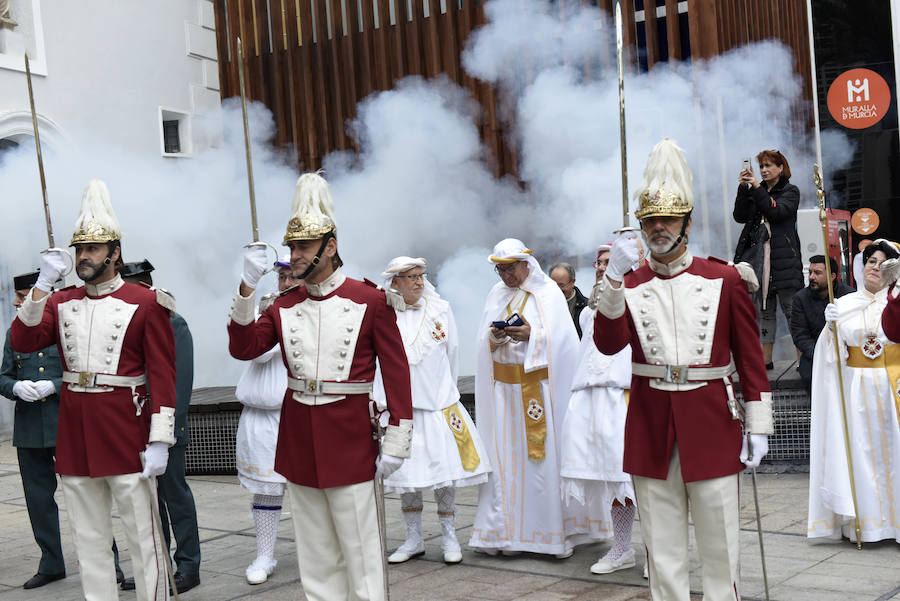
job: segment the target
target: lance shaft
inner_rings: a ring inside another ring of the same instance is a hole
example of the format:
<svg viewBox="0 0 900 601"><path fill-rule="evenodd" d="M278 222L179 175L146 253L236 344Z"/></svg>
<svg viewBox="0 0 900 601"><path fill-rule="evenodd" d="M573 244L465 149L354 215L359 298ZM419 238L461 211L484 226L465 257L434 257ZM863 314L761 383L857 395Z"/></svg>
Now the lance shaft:
<svg viewBox="0 0 900 601"><path fill-rule="evenodd" d="M624 56L623 23L621 0L616 0L615 7L616 43L618 82L619 118L620 126L620 144L623 212L623 227L630 226L629 215L627 165L625 108L624 91Z"/></svg>
<svg viewBox="0 0 900 601"><path fill-rule="evenodd" d="M841 408L845 450L847 461L854 515L854 524L857 548L861 550L861 531L858 513L858 507L849 431L846 402L842 372L842 360L840 350L840 343L837 322L830 322L834 344L836 364L841 402ZM821 223L824 246L826 258L825 265L829 303L834 303L834 297L832 281L832 275L828 253L827 216L825 210L823 183L819 165L814 166L814 177L819 205L819 218Z"/></svg>
<svg viewBox="0 0 900 601"><path fill-rule="evenodd" d="M30 108L32 119L36 150L42 193L44 210L49 246L51 248L55 248L54 238L50 213L49 203L42 156L38 124L33 91L29 59L27 53L25 55L25 66Z"/></svg>
<svg viewBox="0 0 900 601"><path fill-rule="evenodd" d="M251 217L251 221L253 242L259 242L259 237L253 174L252 167L251 146L250 141L246 94L243 53L241 40L239 36L237 39L238 71L242 113L248 182Z"/></svg>

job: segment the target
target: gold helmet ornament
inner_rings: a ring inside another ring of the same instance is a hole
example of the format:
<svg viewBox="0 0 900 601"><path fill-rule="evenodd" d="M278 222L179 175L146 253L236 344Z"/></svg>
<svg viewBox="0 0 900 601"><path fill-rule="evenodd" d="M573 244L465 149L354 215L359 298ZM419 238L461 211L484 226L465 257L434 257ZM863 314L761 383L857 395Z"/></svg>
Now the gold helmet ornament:
<svg viewBox="0 0 900 601"><path fill-rule="evenodd" d="M75 225L75 229L70 245L93 243L105 243L121 240L121 227L111 205L109 192L105 183L97 178L90 181L84 191L82 202L81 211Z"/></svg>
<svg viewBox="0 0 900 601"><path fill-rule="evenodd" d="M336 231L333 203L327 181L317 173L305 173L298 179L292 204L292 211L283 242L286 246L290 241L305 240L316 240Z"/></svg>
<svg viewBox="0 0 900 601"><path fill-rule="evenodd" d="M649 217L674 217L690 215L693 207L692 174L684 157L683 151L671 138L665 137L651 150L643 176L643 180L635 195L639 202L639 207L635 212L635 216L639 221Z"/></svg>

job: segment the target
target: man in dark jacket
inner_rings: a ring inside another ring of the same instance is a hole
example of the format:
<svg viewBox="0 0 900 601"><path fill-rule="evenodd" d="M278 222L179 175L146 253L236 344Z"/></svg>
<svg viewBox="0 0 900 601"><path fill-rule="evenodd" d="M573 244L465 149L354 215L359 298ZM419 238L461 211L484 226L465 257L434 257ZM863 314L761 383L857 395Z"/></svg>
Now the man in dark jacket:
<svg viewBox="0 0 900 601"><path fill-rule="evenodd" d="M767 369L772 369L772 351L776 336L776 319L775 310L776 296L787 321L791 321L791 303L793 295L803 287L802 263L799 238L796 227L797 210L799 205L799 189L789 182L791 171L786 159L778 150L764 150L757 155L762 181L758 181L752 170L741 170L733 214L735 221L745 224L735 252L734 262L746 261L755 267L760 287L757 303L763 353ZM765 260L767 245L769 260Z"/></svg>
<svg viewBox="0 0 900 601"><path fill-rule="evenodd" d="M808 394L811 390L811 377L814 351L817 340L825 324L824 310L828 300L828 292L827 279L823 254L810 257L809 274L809 285L794 294L790 325L791 334L794 344L801 353L798 369ZM834 297L838 298L855 290L836 279L837 265L834 259L829 256Z"/></svg>
<svg viewBox="0 0 900 601"><path fill-rule="evenodd" d="M174 578L178 592L182 593L199 585L200 545L195 502L185 478L185 451L190 439L187 417L192 391L194 365L192 336L186 322L182 316L176 313L171 318L174 334L176 375L175 444L170 448L168 462L165 473L158 478L160 514L166 546L170 546L170 524L176 540L174 556L176 567ZM120 272L125 282L140 283L152 287L152 272L154 268L148 260L137 262L125 263ZM134 589L134 578L128 578L122 586L123 591Z"/></svg>
<svg viewBox="0 0 900 601"><path fill-rule="evenodd" d="M25 589L36 588L65 577L65 565L61 545L58 509L54 496L57 486L54 457L56 442L62 369L56 344L34 353L18 353L11 348L9 332L7 332L0 375L0 394L16 402L13 437L13 443L16 448L27 509L35 540L42 551L37 573L24 584ZM38 278L38 272L15 276L13 281L16 298L13 304L18 308Z"/></svg>
<svg viewBox="0 0 900 601"><path fill-rule="evenodd" d="M572 265L568 263L556 263L550 268L549 275L557 284L564 295L578 335L581 339L582 333L579 321L579 318L582 311L588 304L588 299L575 285L575 271Z"/></svg>

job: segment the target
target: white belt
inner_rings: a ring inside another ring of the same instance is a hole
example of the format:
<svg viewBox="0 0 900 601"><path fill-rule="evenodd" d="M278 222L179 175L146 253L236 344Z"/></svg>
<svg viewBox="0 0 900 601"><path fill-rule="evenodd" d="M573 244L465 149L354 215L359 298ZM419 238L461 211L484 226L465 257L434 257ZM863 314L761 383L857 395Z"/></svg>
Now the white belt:
<svg viewBox="0 0 900 601"><path fill-rule="evenodd" d="M682 365L654 365L632 362L632 375L660 380L670 383L683 384L688 382L709 381L728 377L736 370L733 361L726 366L706 367L697 367Z"/></svg>
<svg viewBox="0 0 900 601"><path fill-rule="evenodd" d="M288 388L306 395L317 396L333 396L367 394L373 392L373 382L369 381L345 381L319 380L288 377ZM322 399L312 403L304 403L307 404L325 404L334 401Z"/></svg>
<svg viewBox="0 0 900 601"><path fill-rule="evenodd" d="M142 374L135 376L122 376L110 374L87 372L80 372L64 371L62 378L63 382L77 385L84 388L91 388L107 386L114 387L134 387L146 384L146 374Z"/></svg>

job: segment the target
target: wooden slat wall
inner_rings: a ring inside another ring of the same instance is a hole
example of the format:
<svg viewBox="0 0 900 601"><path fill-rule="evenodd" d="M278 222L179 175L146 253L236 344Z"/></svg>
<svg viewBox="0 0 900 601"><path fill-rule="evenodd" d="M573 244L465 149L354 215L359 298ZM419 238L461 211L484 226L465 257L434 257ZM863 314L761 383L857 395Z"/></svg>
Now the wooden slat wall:
<svg viewBox="0 0 900 601"><path fill-rule="evenodd" d="M509 111L500 111L501 97L492 86L471 78L462 68L460 54L470 33L484 22L483 0L446 0L446 12L441 12L440 0L373 0L363 0L214 0L222 98L239 96L236 39L242 37L249 98L263 102L273 111L276 127L275 145L292 147L303 170L318 169L328 151L352 148L353 142L346 132L346 123L355 117L357 103L374 91L391 89L398 80L411 74L431 78L443 73L452 81L466 88L484 108L479 125L484 144L493 154L494 175L517 174L517 153L508 143ZM676 0L665 0L666 27L669 58L681 58L681 37L689 34L691 58L707 58L753 41L776 37L792 48L797 59L795 69L803 76L807 98L810 78L805 0L688 0L688 31L680 31ZM625 42L629 68L637 69L634 0L622 0ZM591 3L611 13L615 0L557 0L561 10ZM645 0L646 32L656 33L655 0ZM660 57L659 41L654 34L647 42L648 65L652 66ZM798 107L799 123L811 126L811 116L805 107ZM392 9L397 23L389 23ZM590 65L584 62L588 78ZM762 65L759 75L767 76Z"/></svg>

